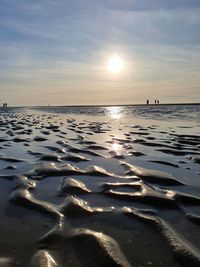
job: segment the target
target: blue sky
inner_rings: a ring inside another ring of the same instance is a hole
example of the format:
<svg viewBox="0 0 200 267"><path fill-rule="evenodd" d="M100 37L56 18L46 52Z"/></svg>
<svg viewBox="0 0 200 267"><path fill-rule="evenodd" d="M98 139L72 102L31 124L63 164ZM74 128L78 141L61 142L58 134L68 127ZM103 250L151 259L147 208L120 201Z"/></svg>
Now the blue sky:
<svg viewBox="0 0 200 267"><path fill-rule="evenodd" d="M6 101L11 105L42 105L99 104L116 104L143 103L149 98L152 102L157 97L161 102L200 102L200 0L70 0L0 0L0 90L2 102ZM123 59L126 68L120 73L115 75L107 70L107 63L110 57L116 53Z"/></svg>

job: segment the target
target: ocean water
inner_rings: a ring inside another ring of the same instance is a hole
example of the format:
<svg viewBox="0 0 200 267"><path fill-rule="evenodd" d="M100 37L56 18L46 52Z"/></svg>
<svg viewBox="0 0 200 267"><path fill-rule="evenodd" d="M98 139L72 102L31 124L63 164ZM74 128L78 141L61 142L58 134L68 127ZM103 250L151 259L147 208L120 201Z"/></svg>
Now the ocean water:
<svg viewBox="0 0 200 267"><path fill-rule="evenodd" d="M11 107L6 109L4 108L0 108L0 113L8 113L25 111L29 109L45 112L54 113L65 114L78 115L101 116L107 116L116 119L124 117L133 117L149 119L162 120L166 120L171 121L176 120L200 123L200 105L163 105L159 105L148 105L118 106L56 106L30 107L32 108L24 107Z"/></svg>
<svg viewBox="0 0 200 267"><path fill-rule="evenodd" d="M140 105L136 106L104 106L98 107L94 106L76 107L44 107L34 108L36 109L47 112L67 114L83 114L93 116L106 116L114 118L129 117L145 118L149 119L164 120L181 120L200 123L200 105L150 105L148 106Z"/></svg>

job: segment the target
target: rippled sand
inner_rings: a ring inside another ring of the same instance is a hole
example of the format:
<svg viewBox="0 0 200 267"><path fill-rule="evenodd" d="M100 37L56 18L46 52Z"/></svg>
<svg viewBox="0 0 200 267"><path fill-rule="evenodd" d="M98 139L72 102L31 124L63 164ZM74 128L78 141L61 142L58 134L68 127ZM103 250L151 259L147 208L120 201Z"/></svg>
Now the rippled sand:
<svg viewBox="0 0 200 267"><path fill-rule="evenodd" d="M90 266L94 267L131 266L200 266L200 236L199 232L200 214L200 137L199 128L178 122L171 122L136 119L132 117L122 118L102 116L58 114L42 112L35 110L20 110L0 114L0 171L0 266L64 267L68 266L73 267Z"/></svg>

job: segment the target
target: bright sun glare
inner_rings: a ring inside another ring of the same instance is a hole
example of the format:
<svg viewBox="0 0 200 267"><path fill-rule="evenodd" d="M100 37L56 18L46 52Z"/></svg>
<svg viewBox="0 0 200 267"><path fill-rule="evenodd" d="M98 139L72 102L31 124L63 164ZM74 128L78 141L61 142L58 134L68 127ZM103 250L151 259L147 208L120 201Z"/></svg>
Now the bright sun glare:
<svg viewBox="0 0 200 267"><path fill-rule="evenodd" d="M113 73L119 73L123 70L124 66L124 61L117 55L115 55L111 57L108 61L107 65L107 69Z"/></svg>

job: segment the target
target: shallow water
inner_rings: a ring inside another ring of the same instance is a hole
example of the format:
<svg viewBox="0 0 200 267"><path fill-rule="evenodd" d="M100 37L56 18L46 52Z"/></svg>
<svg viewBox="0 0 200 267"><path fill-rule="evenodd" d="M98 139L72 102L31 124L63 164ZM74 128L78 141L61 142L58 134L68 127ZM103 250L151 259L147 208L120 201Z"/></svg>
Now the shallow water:
<svg viewBox="0 0 200 267"><path fill-rule="evenodd" d="M66 107L10 108L0 110L0 165L1 171L0 178L0 225L1 229L0 250L0 266L73 266L194 266L200 266L200 237L199 233L200 213L200 106L165 106L109 107Z"/></svg>

